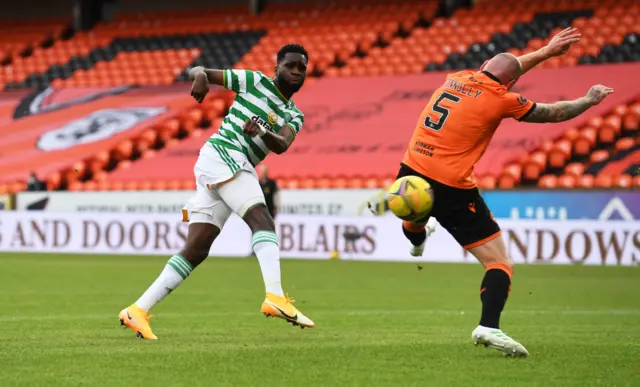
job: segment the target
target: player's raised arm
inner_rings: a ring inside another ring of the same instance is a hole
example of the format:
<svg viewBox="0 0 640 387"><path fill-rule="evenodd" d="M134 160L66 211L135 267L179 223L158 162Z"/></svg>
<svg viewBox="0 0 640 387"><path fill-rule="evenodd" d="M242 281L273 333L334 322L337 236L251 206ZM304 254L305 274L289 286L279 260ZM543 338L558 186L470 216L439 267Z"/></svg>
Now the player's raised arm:
<svg viewBox="0 0 640 387"><path fill-rule="evenodd" d="M554 36L546 46L534 52L524 55L518 57L522 67L522 74L527 72L539 64L548 59L566 53L570 46L580 40L581 35L576 28L568 27Z"/></svg>
<svg viewBox="0 0 640 387"><path fill-rule="evenodd" d="M590 88L585 96L572 101L563 101L550 104L544 104L540 103L535 106L532 111L522 118L522 121L534 123L554 123L566 121L576 117L590 108L598 104L610 94L613 93L613 89L607 87L602 85L597 85Z"/></svg>
<svg viewBox="0 0 640 387"><path fill-rule="evenodd" d="M195 98L198 103L202 102L209 91L209 84L224 86L224 70L211 69L207 69L201 66L193 67L189 72L189 79L193 82L191 90L191 95Z"/></svg>

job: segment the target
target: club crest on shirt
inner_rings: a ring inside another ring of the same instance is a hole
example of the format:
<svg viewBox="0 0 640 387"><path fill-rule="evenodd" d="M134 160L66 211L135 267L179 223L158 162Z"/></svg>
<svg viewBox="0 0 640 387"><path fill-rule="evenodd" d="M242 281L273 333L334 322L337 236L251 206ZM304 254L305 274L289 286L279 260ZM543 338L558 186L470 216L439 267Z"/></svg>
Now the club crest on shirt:
<svg viewBox="0 0 640 387"><path fill-rule="evenodd" d="M271 112L269 113L268 114L268 121L273 125L275 125L277 122L279 117L278 116L275 112Z"/></svg>
<svg viewBox="0 0 640 387"><path fill-rule="evenodd" d="M529 101L526 98L521 95L519 95L517 100L520 105L524 105Z"/></svg>

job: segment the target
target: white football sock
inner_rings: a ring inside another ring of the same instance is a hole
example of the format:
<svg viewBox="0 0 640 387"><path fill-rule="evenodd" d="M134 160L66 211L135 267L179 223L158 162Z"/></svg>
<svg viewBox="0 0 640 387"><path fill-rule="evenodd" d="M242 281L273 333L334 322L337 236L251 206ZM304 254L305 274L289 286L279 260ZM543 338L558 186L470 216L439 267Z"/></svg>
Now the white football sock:
<svg viewBox="0 0 640 387"><path fill-rule="evenodd" d="M278 242L275 232L269 231L256 231L253 235L252 240L253 250L257 257L260 265L266 290L279 296L284 296L281 283L280 260Z"/></svg>
<svg viewBox="0 0 640 387"><path fill-rule="evenodd" d="M193 269L192 265L184 258L180 255L176 254L169 260L160 275L153 283L135 303L141 309L148 311L156 304L163 299L183 282L189 275Z"/></svg>

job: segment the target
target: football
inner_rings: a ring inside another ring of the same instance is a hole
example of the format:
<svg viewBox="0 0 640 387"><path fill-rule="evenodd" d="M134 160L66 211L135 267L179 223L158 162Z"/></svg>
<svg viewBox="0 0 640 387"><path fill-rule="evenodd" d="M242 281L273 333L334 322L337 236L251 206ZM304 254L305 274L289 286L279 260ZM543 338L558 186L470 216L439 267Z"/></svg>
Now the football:
<svg viewBox="0 0 640 387"><path fill-rule="evenodd" d="M400 219L410 221L415 221L425 217L431 210L433 206L434 200L432 188L428 182L422 178L417 176L407 176L398 179L389 187L387 199L389 210Z"/></svg>

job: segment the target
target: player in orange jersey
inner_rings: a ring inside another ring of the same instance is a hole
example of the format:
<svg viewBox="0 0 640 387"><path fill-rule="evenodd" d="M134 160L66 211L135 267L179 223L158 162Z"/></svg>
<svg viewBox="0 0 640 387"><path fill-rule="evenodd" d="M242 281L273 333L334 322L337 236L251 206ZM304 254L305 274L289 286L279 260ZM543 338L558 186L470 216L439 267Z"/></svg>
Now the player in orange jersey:
<svg viewBox="0 0 640 387"><path fill-rule="evenodd" d="M499 329L499 319L509 293L513 271L513 264L507 252L499 227L478 191L473 173L474 166L482 156L502 119L513 118L521 121L539 123L561 122L574 118L600 102L614 90L601 85L593 86L583 98L549 104L535 103L518 94L509 91L522 75L544 60L565 53L569 47L581 38L576 29L568 28L555 36L547 46L535 52L519 57L505 53L497 55L485 63L479 71L462 71L448 75L443 86L436 90L421 115L402 161L398 177L416 175L426 179L432 185L435 198L434 207L430 214L465 248L469 250L485 267L486 271L481 287L482 314L479 326L472 333L473 342L501 350L507 355L528 356L527 349ZM403 222L403 232L412 244L411 255L421 256L427 235L424 227L429 217L418 222Z"/></svg>

